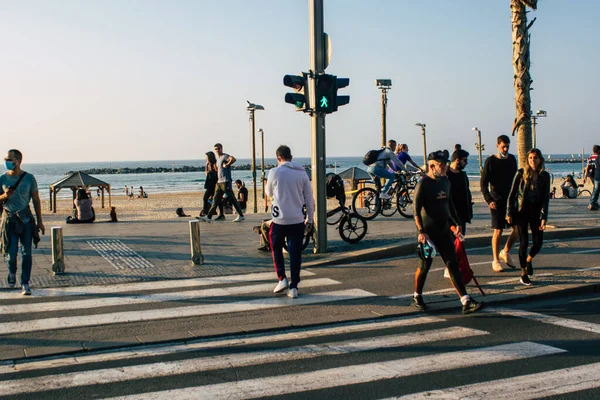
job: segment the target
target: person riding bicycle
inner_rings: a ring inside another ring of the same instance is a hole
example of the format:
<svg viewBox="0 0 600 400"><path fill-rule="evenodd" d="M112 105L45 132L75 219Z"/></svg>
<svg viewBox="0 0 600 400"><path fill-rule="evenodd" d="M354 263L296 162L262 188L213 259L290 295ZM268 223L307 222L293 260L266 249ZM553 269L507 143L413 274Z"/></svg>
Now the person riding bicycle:
<svg viewBox="0 0 600 400"><path fill-rule="evenodd" d="M367 172L375 179L378 177L386 179L387 181L381 192L380 197L382 199L390 199L391 197L388 192L394 182L395 182L397 173L391 172L386 168L389 167L395 170L400 170L404 172L407 172L406 168L402 162L398 158L394 152L396 145L396 140L389 140L387 145L379 154L376 162L368 166Z"/></svg>

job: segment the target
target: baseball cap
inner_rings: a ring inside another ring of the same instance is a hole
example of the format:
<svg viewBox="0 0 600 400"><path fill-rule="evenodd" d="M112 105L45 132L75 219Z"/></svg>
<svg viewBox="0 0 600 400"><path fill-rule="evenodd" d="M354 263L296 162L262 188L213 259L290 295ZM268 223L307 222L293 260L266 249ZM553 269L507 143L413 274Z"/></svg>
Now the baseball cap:
<svg viewBox="0 0 600 400"><path fill-rule="evenodd" d="M430 152L427 158L429 162L431 160L440 162L445 163L449 162L448 157L448 152L446 151L439 150L431 153Z"/></svg>
<svg viewBox="0 0 600 400"><path fill-rule="evenodd" d="M451 159L453 161L458 160L456 159L466 158L469 156L469 152L465 151L467 150L460 149L453 152Z"/></svg>

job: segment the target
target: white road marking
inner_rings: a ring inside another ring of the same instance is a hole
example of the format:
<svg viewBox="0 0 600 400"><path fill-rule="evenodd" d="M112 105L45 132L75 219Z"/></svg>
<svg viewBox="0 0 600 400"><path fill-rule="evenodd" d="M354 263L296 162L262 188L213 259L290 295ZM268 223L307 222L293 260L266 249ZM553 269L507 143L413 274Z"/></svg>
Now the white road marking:
<svg viewBox="0 0 600 400"><path fill-rule="evenodd" d="M24 360L15 364L11 361L3 362L0 374L46 369L58 367L119 360L129 358L138 358L182 353L204 349L212 349L248 345L271 343L289 340L308 339L324 336L337 335L360 332L364 332L425 324L445 322L443 318L428 316L412 316L386 320L379 320L320 328L303 328L291 329L283 333L268 334L262 333L235 336L223 339L203 338L191 341L186 344L178 345L158 345L130 347L116 351L110 351L102 350L81 355L61 357L52 356L42 360Z"/></svg>
<svg viewBox="0 0 600 400"><path fill-rule="evenodd" d="M582 254L587 253L600 252L600 248L596 249L592 249L584 250L574 251L570 253L572 254Z"/></svg>
<svg viewBox="0 0 600 400"><path fill-rule="evenodd" d="M585 390L600 388L598 377L600 373L600 363L596 363L538 373L462 386L440 390L422 392L400 397L391 398L386 400L399 399L405 400L436 399L505 400L531 400L543 398Z"/></svg>
<svg viewBox="0 0 600 400"><path fill-rule="evenodd" d="M200 305L164 309L118 312L85 316L61 317L13 322L6 322L0 325L0 334L9 334L80 327L165 319L180 318L235 312L252 311L285 307L358 299L377 296L375 294L359 289L348 289L339 291L310 294L301 294L296 300L281 296L261 299L218 304Z"/></svg>
<svg viewBox="0 0 600 400"><path fill-rule="evenodd" d="M227 398L228 400L257 398L271 396L280 396L288 394L370 382L386 379L395 379L419 374L450 370L457 367L456 360L461 360L460 368L510 361L565 352L561 349L530 342L520 342L511 344L418 357L342 367L303 373L247 380L149 393L118 397L118 399L128 400L139 399L147 400L154 399L206 399Z"/></svg>
<svg viewBox="0 0 600 400"><path fill-rule="evenodd" d="M232 354L211 357L119 367L117 368L83 371L15 380L5 381L0 388L0 396L7 396L24 393L64 389L92 385L123 382L140 379L146 379L216 370L228 368L236 368L281 361L302 360L330 356L419 344L476 336L487 335L488 332L461 327L451 327L442 329L423 332L416 332L364 339L327 343L253 352Z"/></svg>
<svg viewBox="0 0 600 400"><path fill-rule="evenodd" d="M125 292L129 293L137 291L195 287L200 287L214 285L225 284L246 283L258 281L272 281L276 283L277 278L274 272L257 273L237 275L188 279L167 280L107 285L103 286L82 286L47 289L34 289L32 298L45 297L80 296L85 295L108 294ZM0 300L11 299L15 298L14 292L0 292ZM300 277L314 276L315 273L303 270Z"/></svg>
<svg viewBox="0 0 600 400"><path fill-rule="evenodd" d="M0 306L0 314L27 314L37 312L44 312L74 310L103 307L144 304L158 302L183 302L194 299L203 298L225 296L233 296L252 293L271 292L276 283L263 284L244 286L236 286L225 288L217 288L200 290L153 294L143 294L112 297L106 297L74 301L45 302L41 303L24 304L5 306ZM306 288L341 284L340 282L325 278L312 279L302 280L301 289Z"/></svg>
<svg viewBox="0 0 600 400"><path fill-rule="evenodd" d="M596 270L600 269L600 266L595 266L597 267L592 267L579 269L575 270L580 272L583 271L589 271Z"/></svg>
<svg viewBox="0 0 600 400"><path fill-rule="evenodd" d="M600 324L598 324L582 321L557 317L523 310L503 308L497 307L499 308L491 308L487 309L487 312L492 312L504 315L513 316L521 318L533 320L537 322L548 324L595 333L600 335Z"/></svg>

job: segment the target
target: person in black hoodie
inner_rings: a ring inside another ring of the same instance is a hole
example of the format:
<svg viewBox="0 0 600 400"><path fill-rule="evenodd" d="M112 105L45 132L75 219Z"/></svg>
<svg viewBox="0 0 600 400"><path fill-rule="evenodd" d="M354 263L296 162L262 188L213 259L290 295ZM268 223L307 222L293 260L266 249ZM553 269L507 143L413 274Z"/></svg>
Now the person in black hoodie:
<svg viewBox="0 0 600 400"><path fill-rule="evenodd" d="M541 250L543 239L543 232L546 227L550 195L550 175L544 169L544 159L540 149L534 148L527 153L527 164L525 168L519 169L514 179L508 200L507 222L518 226L520 243L519 250L519 259L522 272L521 283L527 286L532 285L529 277L533 275L532 259ZM531 228L533 244L527 255L528 243L528 228Z"/></svg>
<svg viewBox="0 0 600 400"><path fill-rule="evenodd" d="M206 176L205 183L204 185L205 191L203 199L203 208L199 216L206 216L211 206L209 199L214 196L217 182L217 167L216 163L217 161L215 155L212 151L208 151L210 152L206 152L206 170L205 168ZM220 220L225 219L223 211L223 207L221 204L219 207L219 217L216 218L216 220Z"/></svg>

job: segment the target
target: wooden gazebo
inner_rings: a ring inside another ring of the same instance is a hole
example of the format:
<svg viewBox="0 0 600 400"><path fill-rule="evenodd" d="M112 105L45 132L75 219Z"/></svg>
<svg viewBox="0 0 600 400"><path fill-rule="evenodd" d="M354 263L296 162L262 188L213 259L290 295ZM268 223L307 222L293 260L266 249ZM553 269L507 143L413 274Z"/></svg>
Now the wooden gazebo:
<svg viewBox="0 0 600 400"><path fill-rule="evenodd" d="M56 213L56 196L59 191L64 188L68 188L72 190L73 195L73 199L75 199L77 189L82 188L87 189L91 187L98 187L101 191L101 204L102 208L105 208L105 189L108 194L109 207L112 206L110 184L106 183L83 172L79 172L75 172L50 185L50 195L49 199L50 203L50 210Z"/></svg>

